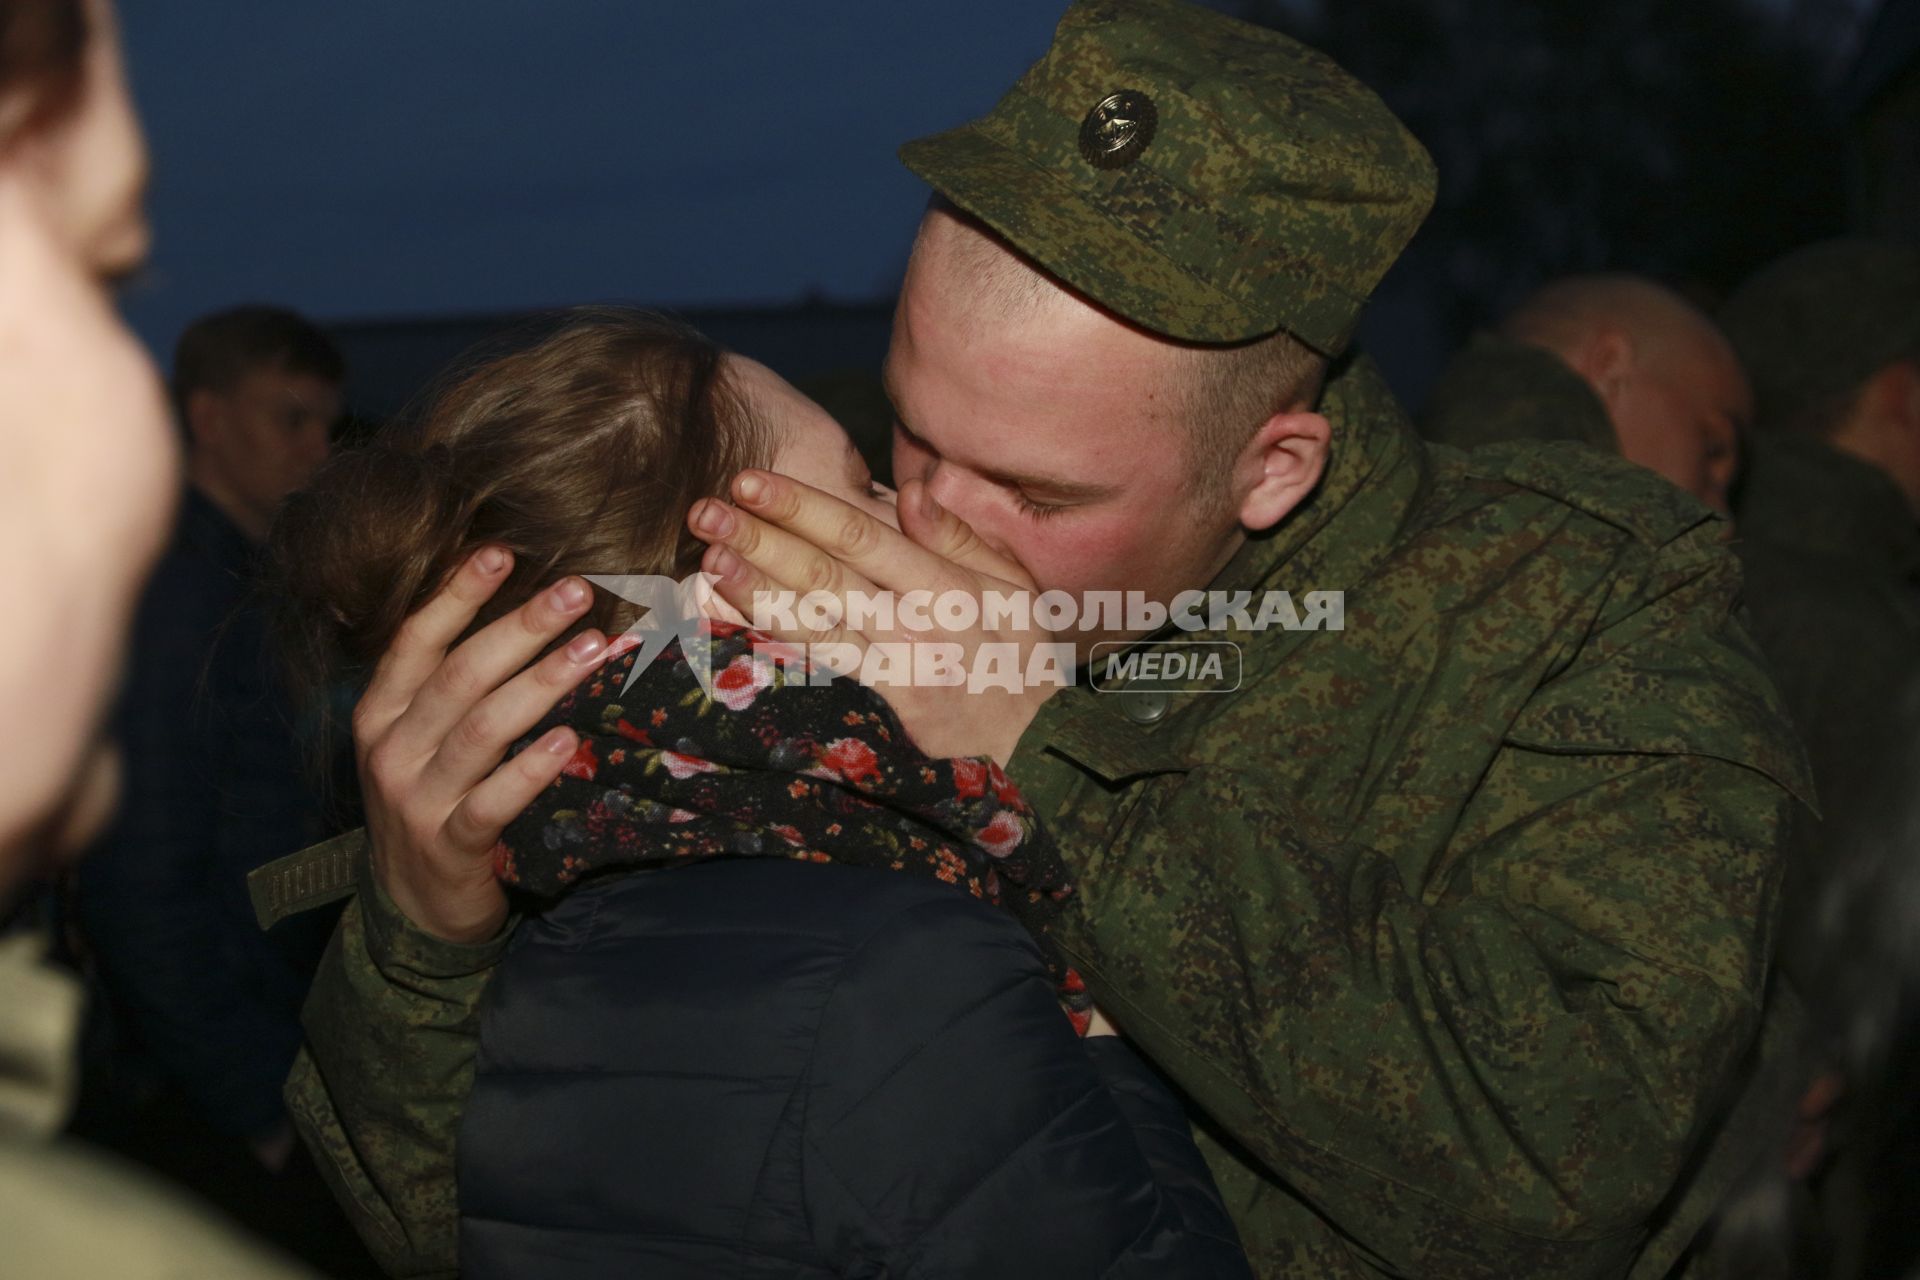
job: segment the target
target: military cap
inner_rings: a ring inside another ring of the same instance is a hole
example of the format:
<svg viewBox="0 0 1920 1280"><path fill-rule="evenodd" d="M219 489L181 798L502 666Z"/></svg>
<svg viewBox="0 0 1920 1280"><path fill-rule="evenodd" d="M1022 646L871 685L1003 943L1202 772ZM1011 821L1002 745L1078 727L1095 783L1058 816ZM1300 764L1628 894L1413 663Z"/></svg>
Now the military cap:
<svg viewBox="0 0 1920 1280"><path fill-rule="evenodd" d="M1718 319L1753 382L1758 427L1778 428L1859 388L1875 372L1897 359L1920 355L1920 250L1888 241L1848 237L1807 246L1765 267L1741 286L1723 307Z"/></svg>
<svg viewBox="0 0 1920 1280"><path fill-rule="evenodd" d="M986 117L904 145L900 158L956 207L984 221L1027 257L1079 292L1147 330L1193 342L1231 343L1284 329L1318 351L1334 355L1346 344L1367 296L1408 241L1432 204L1436 174L1427 153L1373 93L1324 56L1278 33L1172 0L1083 0L1066 10L1051 47Z"/></svg>

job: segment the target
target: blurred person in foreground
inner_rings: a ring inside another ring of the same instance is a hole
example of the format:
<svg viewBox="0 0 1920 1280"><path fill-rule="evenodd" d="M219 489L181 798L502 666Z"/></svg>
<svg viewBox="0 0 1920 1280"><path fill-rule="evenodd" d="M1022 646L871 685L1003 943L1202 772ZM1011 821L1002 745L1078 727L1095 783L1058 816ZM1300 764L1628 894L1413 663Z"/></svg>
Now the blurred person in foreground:
<svg viewBox="0 0 1920 1280"><path fill-rule="evenodd" d="M1568 277L1547 284L1519 306L1493 333L1477 335L1444 369L1420 416L1419 429L1428 440L1464 448L1510 440L1572 440L1614 453L1655 472L1724 515L1738 460L1739 439L1750 415L1750 390L1734 354L1712 321L1673 291L1631 274Z"/></svg>
<svg viewBox="0 0 1920 1280"><path fill-rule="evenodd" d="M116 762L101 733L139 587L163 545L180 461L151 363L113 312L103 285L142 261L149 233L140 206L146 155L126 89L112 12L102 0L0 0L0 408L9 424L0 437L0 531L11 551L4 586L14 606L0 635L0 708L17 741L0 782L0 896L13 899L89 838L111 809L117 786ZM286 1265L227 1235L218 1224L125 1170L52 1138L70 1102L78 988L39 960L45 940L23 931L0 943L0 1267L32 1277L270 1277L294 1274Z"/></svg>
<svg viewBox="0 0 1920 1280"><path fill-rule="evenodd" d="M319 913L262 934L245 895L248 871L330 834L311 766L318 751L294 722L280 665L269 649L259 582L260 545L276 507L324 462L341 408L344 361L330 339L305 318L283 308L245 306L202 317L176 343L172 399L187 448L186 487L172 537L141 598L121 695L110 718L125 780L120 811L73 874L81 944L105 998L108 1049L91 1067L75 1129L167 1173L261 1231L306 1255L344 1227L322 1187L296 1149L279 1090L300 1042L299 1012L332 921Z"/></svg>
<svg viewBox="0 0 1920 1280"><path fill-rule="evenodd" d="M1792 1010L1767 1003L1766 978L1785 827L1805 786L1803 760L1735 610L1739 574L1718 517L1639 467L1578 447L1428 451L1350 338L1364 301L1432 203L1432 162L1376 97L1321 55L1277 34L1172 0L1086 0L1069 8L1047 53L984 119L906 145L901 155L942 197L923 218L899 302L888 363L901 529L791 477L754 468L686 515L723 599L752 614L757 591L803 588L1065 592L1090 614L1073 647L1175 640L1143 607L1211 586L1224 593L1211 635L1238 643L1245 678L1234 688L884 685L886 701L929 755L991 755L1051 825L1077 886L1053 933L1120 1031L1187 1094L1200 1145L1260 1276L1667 1276L1685 1261L1752 1137L1735 1100ZM289 1085L318 1145L401 1270L456 1266L446 1105L473 1078L473 1010L513 930L491 855L503 830L565 766L511 747L582 675L562 649L526 666L585 609L548 593L461 640L501 579L474 558L400 630L355 712L370 826L364 855L323 847L306 867L365 866L308 1010L309 1047ZM990 624L894 630L872 620L836 629L855 648L904 640L1036 650L1061 633ZM1343 627L1285 626L1278 591L1343 591ZM1130 591L1141 608L1118 620L1093 599Z"/></svg>

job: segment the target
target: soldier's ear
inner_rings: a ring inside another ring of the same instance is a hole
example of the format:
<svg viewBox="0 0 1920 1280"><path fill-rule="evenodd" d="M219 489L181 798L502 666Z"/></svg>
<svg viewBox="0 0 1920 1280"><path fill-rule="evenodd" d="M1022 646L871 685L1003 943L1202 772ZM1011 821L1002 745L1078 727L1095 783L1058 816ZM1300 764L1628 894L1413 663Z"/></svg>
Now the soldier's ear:
<svg viewBox="0 0 1920 1280"><path fill-rule="evenodd" d="M1634 370L1635 352L1629 335L1623 329L1605 325L1590 334L1587 340L1577 350L1571 364L1596 390L1605 401L1612 402Z"/></svg>
<svg viewBox="0 0 1920 1280"><path fill-rule="evenodd" d="M1318 413L1300 411L1275 414L1259 429L1238 465L1250 484L1242 496L1238 513L1241 526L1255 533L1277 524L1313 491L1324 473L1329 451L1331 429L1328 420Z"/></svg>

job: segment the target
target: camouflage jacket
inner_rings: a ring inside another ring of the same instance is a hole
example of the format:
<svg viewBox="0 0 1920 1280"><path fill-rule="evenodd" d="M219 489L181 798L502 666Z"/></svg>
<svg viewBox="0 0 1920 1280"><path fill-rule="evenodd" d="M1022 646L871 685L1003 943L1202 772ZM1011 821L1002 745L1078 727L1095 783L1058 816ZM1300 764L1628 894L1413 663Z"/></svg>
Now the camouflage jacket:
<svg viewBox="0 0 1920 1280"><path fill-rule="evenodd" d="M1419 434L1431 441L1460 448L1518 441L1574 441L1616 454L1620 449L1605 405L1584 379L1551 351L1480 333L1448 363L1428 395L1418 421Z"/></svg>
<svg viewBox="0 0 1920 1280"><path fill-rule="evenodd" d="M1328 387L1334 453L1323 486L1273 537L1248 544L1219 580L1230 589L1344 590L1344 629L1212 633L1241 645L1244 677L1235 693L1068 689L1044 706L1009 770L1058 834L1082 890L1060 936L1124 1031L1183 1087L1255 1268L1262 1276L1655 1276L1669 1273L1746 1156L1747 1127L1723 1121L1759 1028L1784 829L1805 768L1753 650L1733 616L1739 570L1707 510L1639 469L1564 447L1456 452L1423 448L1372 370L1361 362ZM294 1113L390 1266L417 1275L453 1266L452 1130L471 1067L473 1006L496 948L437 945L408 927L382 896L365 894L349 912L308 1008L310 1046L288 1087Z"/></svg>

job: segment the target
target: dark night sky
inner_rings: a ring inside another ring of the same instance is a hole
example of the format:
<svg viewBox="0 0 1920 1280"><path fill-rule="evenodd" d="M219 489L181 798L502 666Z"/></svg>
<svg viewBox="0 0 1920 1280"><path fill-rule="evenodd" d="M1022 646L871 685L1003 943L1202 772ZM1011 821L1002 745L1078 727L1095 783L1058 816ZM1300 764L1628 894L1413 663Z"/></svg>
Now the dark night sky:
<svg viewBox="0 0 1920 1280"><path fill-rule="evenodd" d="M156 164L150 204L158 237L151 270L125 297L131 322L162 354L192 315L243 300L281 301L325 320L474 313L617 299L678 306L877 299L891 290L926 192L892 155L899 142L981 113L1045 47L1062 3L999 0L947 6L914 1L537 0L334 0L329 4L132 0L122 6L129 62Z"/></svg>

